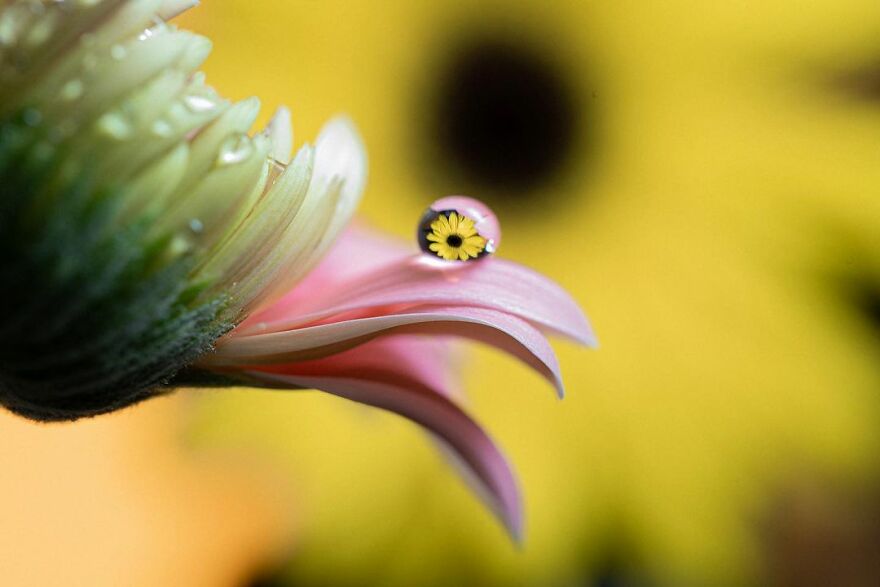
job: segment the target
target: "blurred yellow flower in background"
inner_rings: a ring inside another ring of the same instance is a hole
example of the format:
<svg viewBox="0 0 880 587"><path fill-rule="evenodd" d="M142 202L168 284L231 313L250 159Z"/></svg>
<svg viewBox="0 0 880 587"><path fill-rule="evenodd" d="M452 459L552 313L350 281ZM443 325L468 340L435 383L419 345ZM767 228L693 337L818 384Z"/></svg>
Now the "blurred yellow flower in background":
<svg viewBox="0 0 880 587"><path fill-rule="evenodd" d="M288 3L231 0L211 3L187 15L185 24L216 42L206 70L213 85L237 99L256 92L268 107L293 103L298 132L312 137L327 117L342 109L359 122L372 165L363 214L379 227L406 236L429 201L448 193L465 193L489 200L505 226L505 254L555 278L589 310L602 337L602 351L575 359L574 348L559 349L569 393L564 406L547 404L540 378L481 348L475 354L466 380L474 411L507 450L521 473L528 518L524 548L517 551L409 423L315 394L222 394L205 402L192 435L203 445L228 444L272 456L296 481L291 499L302 512L300 540L285 574L293 584L370 585L586 585L610 573L679 585L748 584L760 581L764 567L757 522L790 479L815 474L859 486L877 474L879 369L877 331L880 302L880 102L839 82L880 57L880 4L866 0L840 2L642 3L419 1L380 6L363 0Z"/></svg>

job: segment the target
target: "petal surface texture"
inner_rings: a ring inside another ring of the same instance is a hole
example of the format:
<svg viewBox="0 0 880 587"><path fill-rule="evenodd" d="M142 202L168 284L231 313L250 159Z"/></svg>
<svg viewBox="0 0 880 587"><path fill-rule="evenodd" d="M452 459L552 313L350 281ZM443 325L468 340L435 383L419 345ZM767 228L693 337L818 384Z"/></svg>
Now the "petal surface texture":
<svg viewBox="0 0 880 587"><path fill-rule="evenodd" d="M522 531L522 503L516 478L507 460L489 436L455 401L446 374L452 371L450 345L440 339L405 335L385 337L328 357L295 363L257 368L246 371L247 375L267 385L285 388L296 387L318 389L344 398L399 414L420 425L433 434L448 451L464 477L499 519L514 539L519 541Z"/></svg>
<svg viewBox="0 0 880 587"><path fill-rule="evenodd" d="M435 436L463 474L517 541L522 533L522 504L515 477L505 458L486 433L463 410L449 375L455 372L449 349L450 338L462 338L489 344L522 361L545 378L562 397L563 389L558 361L545 335L559 335L588 346L596 344L591 328L575 302L555 283L527 268L495 257L466 265L446 263L411 253L396 241L355 225L344 232L318 265L291 291L264 306L218 343L216 351L202 360L202 367L239 375L256 385L284 388L312 388L396 413L419 424Z"/></svg>

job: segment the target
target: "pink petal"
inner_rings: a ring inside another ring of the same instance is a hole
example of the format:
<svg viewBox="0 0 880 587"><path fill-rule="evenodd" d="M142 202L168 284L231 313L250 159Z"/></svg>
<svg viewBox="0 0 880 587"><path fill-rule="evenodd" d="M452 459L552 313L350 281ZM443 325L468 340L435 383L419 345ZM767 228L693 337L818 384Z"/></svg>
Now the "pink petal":
<svg viewBox="0 0 880 587"><path fill-rule="evenodd" d="M452 452L456 461L464 467L465 478L475 484L478 491L515 540L519 541L522 531L522 502L516 479L506 459L487 434L459 407L451 400L443 384L438 385L437 376L447 370L442 353L432 356L425 355L427 341L408 336L382 338L351 350L321 359L260 369L248 369L245 374L267 385L319 389L341 397L397 413L426 428ZM435 361L434 365L424 361L426 357ZM421 360L412 361L416 355L421 355Z"/></svg>
<svg viewBox="0 0 880 587"><path fill-rule="evenodd" d="M430 388L437 392L452 398L459 383L455 367L458 360L455 348L448 338L407 335L380 337L360 346L337 354L330 358L325 357L311 360L262 365L250 365L243 369L285 375L314 376L324 376L334 368L340 368L347 372L355 372L364 379L375 381L386 381L392 378L402 378L405 374L414 385Z"/></svg>
<svg viewBox="0 0 880 587"><path fill-rule="evenodd" d="M239 327L235 336L288 330L342 313L400 306L463 306L493 309L518 316L544 331L564 336L593 347L596 341L588 322L574 300L556 283L525 267L496 257L468 263L448 263L432 259L424 255L404 256L394 242L383 246L361 228L350 233L338 244L336 252L328 256L317 270L318 275L300 284L293 292L252 317Z"/></svg>
<svg viewBox="0 0 880 587"><path fill-rule="evenodd" d="M274 315L282 306L294 308L303 307L316 297L343 286L346 283L373 272L389 263L406 259L411 257L411 249L401 240L367 228L355 221L339 237L319 264L314 268L280 301L249 317L238 329L243 330L252 324L259 323L264 316Z"/></svg>
<svg viewBox="0 0 880 587"><path fill-rule="evenodd" d="M281 332L227 337L219 342L216 351L204 358L203 363L206 367L225 368L248 365L289 363L322 357L352 348L382 334L397 333L414 333L465 337L492 345L521 360L546 378L556 389L560 398L564 393L558 362L552 349L543 334L529 323L515 316L491 309L464 307L429 307L411 309L397 313L353 319L299 328Z"/></svg>

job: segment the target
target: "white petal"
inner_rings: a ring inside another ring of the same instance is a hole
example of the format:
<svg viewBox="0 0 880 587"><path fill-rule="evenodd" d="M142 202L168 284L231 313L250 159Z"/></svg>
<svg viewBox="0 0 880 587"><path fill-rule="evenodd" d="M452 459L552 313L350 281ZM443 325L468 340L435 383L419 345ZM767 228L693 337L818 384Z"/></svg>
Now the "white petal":
<svg viewBox="0 0 880 587"><path fill-rule="evenodd" d="M269 122L264 132L268 136L271 141L271 145L270 156L277 161L286 165L290 162L294 139L291 122L291 115L289 110L284 107L279 107Z"/></svg>
<svg viewBox="0 0 880 587"><path fill-rule="evenodd" d="M367 162L365 149L361 139L353 123L346 117L337 117L328 122L322 130L316 144L316 161L314 185L316 189L326 189L326 185L338 179L343 181L339 201L331 224L322 244L325 247L333 243L343 228L348 224L358 205L365 186L367 174Z"/></svg>
<svg viewBox="0 0 880 587"><path fill-rule="evenodd" d="M169 20L196 6L200 4L199 0L165 0L157 10L158 16L164 20Z"/></svg>

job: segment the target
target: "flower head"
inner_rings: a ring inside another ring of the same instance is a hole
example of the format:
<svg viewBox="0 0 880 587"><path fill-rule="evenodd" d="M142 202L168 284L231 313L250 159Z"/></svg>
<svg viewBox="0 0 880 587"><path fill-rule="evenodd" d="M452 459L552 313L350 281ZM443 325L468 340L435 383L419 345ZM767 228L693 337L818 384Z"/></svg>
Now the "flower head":
<svg viewBox="0 0 880 587"><path fill-rule="evenodd" d="M453 211L448 211L438 215L430 225L431 232L425 237L430 243L428 248L444 259L449 260L466 260L477 257L484 252L487 243L486 239L478 234L472 219Z"/></svg>
<svg viewBox="0 0 880 587"><path fill-rule="evenodd" d="M492 257L473 264L443 264L362 229L351 229L339 239L358 203L366 177L366 160L360 138L346 118L330 121L313 146L306 144L293 157L289 113L282 108L262 133L248 134L260 106L255 98L232 104L216 94L195 71L209 51L209 41L165 23L165 19L192 4L185 0L107 0L35 3L21 0L0 9L0 247L7 252L0 269L0 300L9 311L0 318L0 404L27 417L45 420L70 419L112 411L183 385L315 388L399 413L426 427L446 444L513 536L521 532L521 501L512 470L487 434L463 411L449 382L448 338L462 337L492 344L532 366L562 392L558 364L544 334L559 334L588 345L594 341L586 319L568 295L552 282L519 265ZM440 213L430 223L430 250L442 258L465 260L487 253L490 244L467 215L451 210Z"/></svg>
<svg viewBox="0 0 880 587"><path fill-rule="evenodd" d="M216 339L312 266L353 212L366 174L363 150L351 124L342 119L330 122L314 146L304 145L290 162L292 140L288 111L281 109L263 133L247 134L260 108L255 98L232 104L215 93L195 70L210 52L210 41L164 22L191 3L177 0L107 0L90 2L11 2L0 13L0 246L7 252L0 270L2 304L10 310L0 323L0 401L11 409L36 419L69 419L114 410L159 393L178 371L211 348Z"/></svg>

